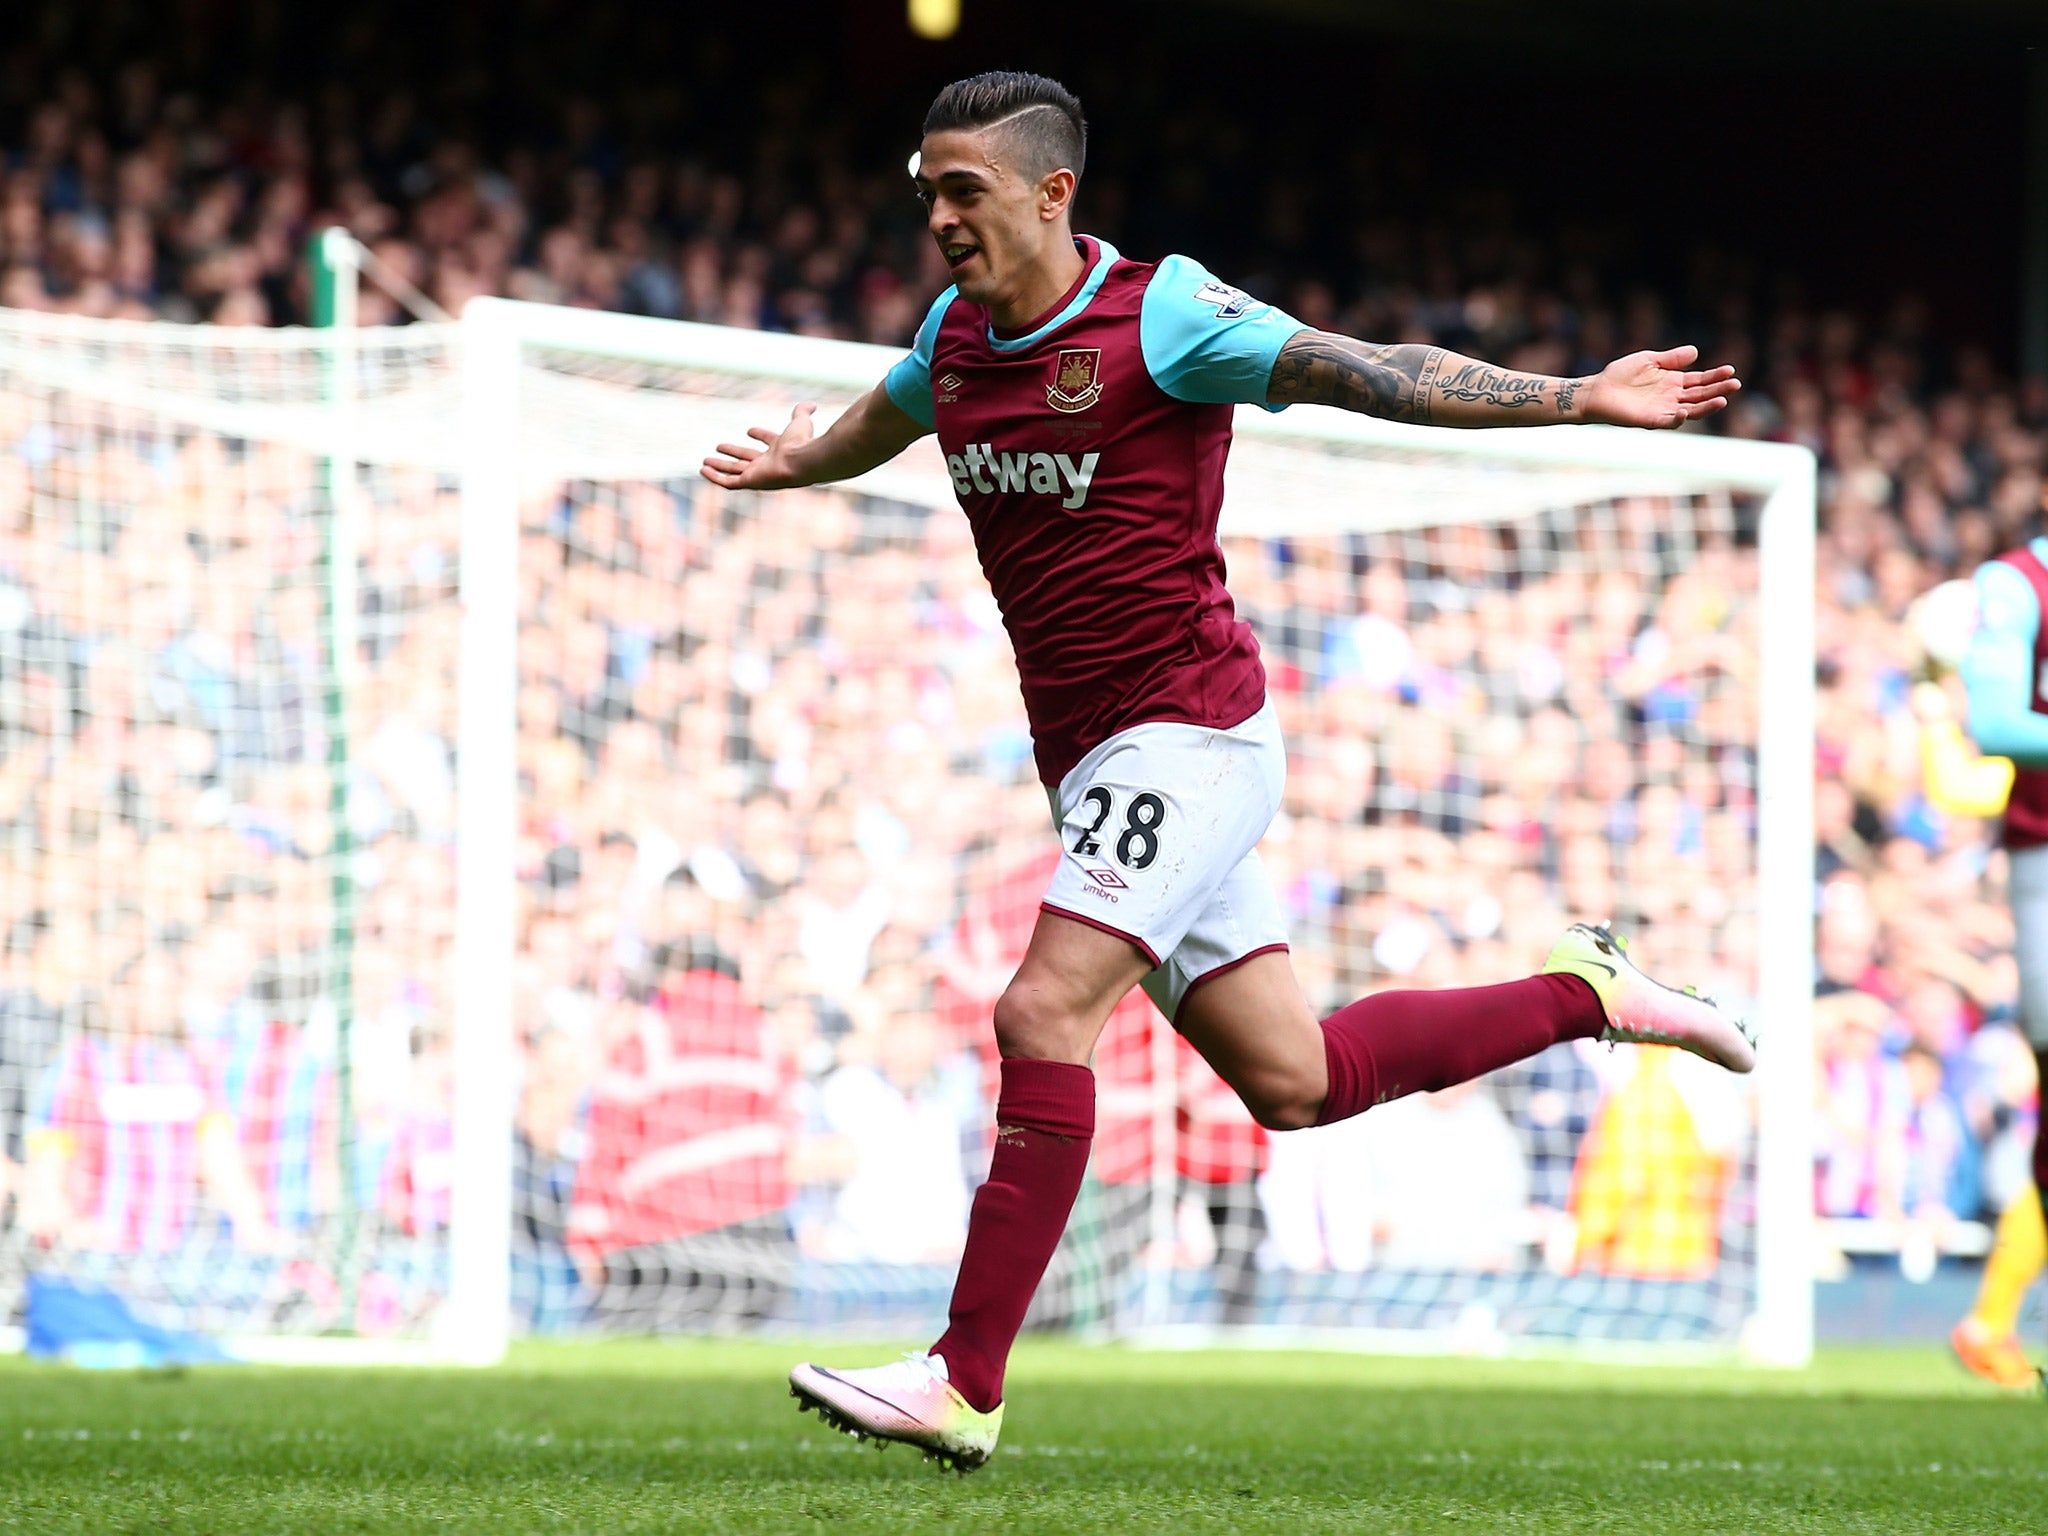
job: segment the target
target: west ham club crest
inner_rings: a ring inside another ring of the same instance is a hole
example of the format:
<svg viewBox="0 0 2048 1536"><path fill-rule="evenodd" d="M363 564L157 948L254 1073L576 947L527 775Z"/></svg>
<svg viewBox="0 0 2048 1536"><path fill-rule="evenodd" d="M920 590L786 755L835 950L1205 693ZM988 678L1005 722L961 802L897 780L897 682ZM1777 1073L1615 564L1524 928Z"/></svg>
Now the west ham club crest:
<svg viewBox="0 0 2048 1536"><path fill-rule="evenodd" d="M1101 397L1102 387L1099 378L1101 349L1067 349L1059 351L1054 361L1052 382L1046 389L1047 402L1055 409L1068 414L1087 410Z"/></svg>

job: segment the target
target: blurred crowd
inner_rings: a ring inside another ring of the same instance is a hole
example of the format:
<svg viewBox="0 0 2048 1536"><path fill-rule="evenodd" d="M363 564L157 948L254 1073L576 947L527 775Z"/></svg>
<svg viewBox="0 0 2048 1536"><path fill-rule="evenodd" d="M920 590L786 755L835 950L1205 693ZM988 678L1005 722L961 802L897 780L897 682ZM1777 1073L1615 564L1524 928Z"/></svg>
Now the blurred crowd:
<svg viewBox="0 0 2048 1536"><path fill-rule="evenodd" d="M108 317L260 325L305 323L312 314L306 243L319 228L341 223L366 245L381 268L451 314L480 293L732 325L897 342L910 336L944 266L920 232L906 179L826 169L812 198L784 202L780 179L765 186L692 157L626 160L595 101L572 101L540 144L486 164L472 142L437 138L413 98L401 94L362 104L333 89L314 111L304 104L222 105L164 88L157 67L136 62L103 87L72 71L27 113L23 142L6 155L0 194L0 305ZM386 287L370 284L362 299L364 325L416 318Z"/></svg>
<svg viewBox="0 0 2048 1536"><path fill-rule="evenodd" d="M518 711L517 1207L522 1305L531 1324L769 1313L834 1265L950 1263L991 1134L989 1006L1021 951L1052 854L1010 656L961 519L825 491L756 502L681 483L551 487L523 509ZM12 1255L252 1254L236 1293L275 1315L397 1328L430 1304L449 1199L457 504L430 472L365 471L361 678L343 707L329 689L319 470L293 449L67 418L46 399L0 394L0 1206ZM1266 846L1313 1002L1333 1007L1375 987L1466 985L1525 973L1568 920L1616 918L1651 965L1747 1007L1756 986L1754 505L1706 495L1615 502L1510 526L1231 546L1232 590L1260 633L1291 754L1285 811ZM1711 309L1609 282L1585 241L1545 249L1479 208L1455 235L1423 218L1362 225L1350 284L1284 270L1231 272L1315 325L1474 350L1518 368L1580 373L1627 349L1696 338L1750 383L1721 430L1808 445L1821 460L1816 1202L1823 1215L1896 1221L1938 1243L2018 1189L2038 1094L2015 1024L2011 932L1991 827L1930 788L1911 602L2032 531L2042 505L2048 395L1938 342L1911 298L1878 317L1752 302L1739 282ZM135 64L105 82L55 77L0 175L0 304L104 316L277 325L305 316L304 240L335 220L446 310L479 292L900 344L943 282L898 175L828 171L795 192L760 167L627 155L596 105L572 102L545 142L489 160L407 104L201 102ZM1141 1250L1212 1270L1225 1316L1246 1316L1261 1273L1550 1270L1689 1281L1746 1264L1752 1106L1737 1086L1663 1053L1564 1048L1490 1081L1294 1138L1268 1139L1136 999L1120 1009L1102 1049L1097 1182L1054 1291L1129 1274ZM1113 175L1090 185L1087 222L1140 256L1157 224ZM1173 1117L1172 1232L1148 1221L1163 1104ZM408 318L373 282L365 323ZM1261 217L1285 235L1285 184Z"/></svg>

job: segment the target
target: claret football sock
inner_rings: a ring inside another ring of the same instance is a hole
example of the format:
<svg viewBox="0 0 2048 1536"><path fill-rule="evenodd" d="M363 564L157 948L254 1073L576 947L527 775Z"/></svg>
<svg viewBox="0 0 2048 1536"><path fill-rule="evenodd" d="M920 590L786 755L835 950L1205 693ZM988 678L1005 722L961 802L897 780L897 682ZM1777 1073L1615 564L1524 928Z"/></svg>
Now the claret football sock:
<svg viewBox="0 0 2048 1536"><path fill-rule="evenodd" d="M1393 991L1376 994L1346 1006L1322 1021L1329 1084L1318 1124L1340 1121L1407 1094L1442 1089L1516 1062L1562 1040L1597 1037L1608 1023L1599 997L1588 982L1574 975L1546 974L1498 985L1438 991Z"/></svg>
<svg viewBox="0 0 2048 1536"><path fill-rule="evenodd" d="M1095 1081L1090 1068L1051 1060L1003 1060L996 1113L997 1135L989 1176L973 1197L966 1241L950 1309L948 1329L929 1352L943 1358L949 1382L977 1411L990 1412L1001 1400L1006 1361L1033 1294L1055 1250L1081 1186L1091 1146L1095 1115Z"/></svg>

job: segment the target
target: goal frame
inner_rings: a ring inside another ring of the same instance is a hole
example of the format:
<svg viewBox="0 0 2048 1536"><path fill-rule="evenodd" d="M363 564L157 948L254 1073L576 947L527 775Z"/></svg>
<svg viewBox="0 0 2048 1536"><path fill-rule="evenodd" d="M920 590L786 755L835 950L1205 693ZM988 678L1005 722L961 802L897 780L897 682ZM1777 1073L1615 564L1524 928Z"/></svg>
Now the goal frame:
<svg viewBox="0 0 2048 1536"><path fill-rule="evenodd" d="M460 321L463 382L456 838L454 1183L451 1216L451 1284L435 1343L450 1358L479 1364L501 1359L510 1337L512 1041L516 803L515 649L520 487L519 366L523 348L541 346L624 361L866 391L901 355L889 348L485 297L470 301ZM1245 439L1351 444L1501 465L1638 472L1707 481L1761 497L1759 543L1758 850L1759 1007L1763 1038L1757 1071L1757 1303L1741 1338L1741 1354L1760 1365L1804 1366L1813 1351L1812 1212L1809 1168L1813 1068L1811 1010L1816 488L1814 456L1803 447L1682 433L1581 426L1456 430L1384 422L1311 405L1279 418L1241 406L1235 429ZM1254 534L1227 510L1224 532Z"/></svg>

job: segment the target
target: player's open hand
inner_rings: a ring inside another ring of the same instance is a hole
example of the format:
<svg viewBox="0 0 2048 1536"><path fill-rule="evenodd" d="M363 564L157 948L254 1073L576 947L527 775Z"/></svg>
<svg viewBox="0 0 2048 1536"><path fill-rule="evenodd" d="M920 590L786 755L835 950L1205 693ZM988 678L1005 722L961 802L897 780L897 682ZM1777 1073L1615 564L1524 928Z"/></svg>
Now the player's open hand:
<svg viewBox="0 0 2048 1536"><path fill-rule="evenodd" d="M813 440L815 403L798 403L787 426L779 432L760 427L750 428L747 435L764 446L721 442L715 454L704 459L700 472L708 481L728 489L768 491L810 483L798 473L793 462L793 452Z"/></svg>
<svg viewBox="0 0 2048 1536"><path fill-rule="evenodd" d="M1671 428L1724 409L1741 386L1732 366L1694 370L1699 355L1697 347L1685 346L1666 351L1641 351L1616 360L1591 379L1581 407L1585 421L1650 428Z"/></svg>

